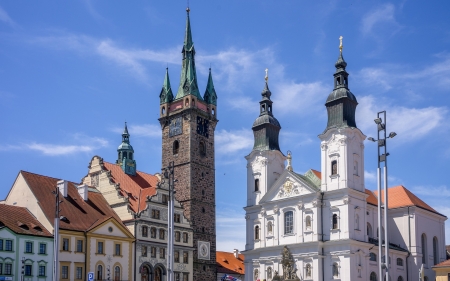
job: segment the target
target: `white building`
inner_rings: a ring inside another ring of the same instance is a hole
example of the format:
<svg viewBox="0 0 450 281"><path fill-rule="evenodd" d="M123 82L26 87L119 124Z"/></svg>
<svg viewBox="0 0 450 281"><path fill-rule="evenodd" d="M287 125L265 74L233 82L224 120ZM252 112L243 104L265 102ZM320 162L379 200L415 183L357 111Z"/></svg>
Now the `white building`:
<svg viewBox="0 0 450 281"><path fill-rule="evenodd" d="M321 172L310 170L303 175L293 171L291 155L286 156L279 150L278 137L281 126L272 113L271 93L266 82L260 103L260 115L253 124L254 146L247 158L247 198L246 215L245 280L381 280L378 271L378 249L377 194L365 189L364 180L364 141L366 137L356 126L355 115L357 99L348 89L348 74L345 69L347 65L343 58L341 49L334 76L334 89L327 99L328 124L324 132L319 135L321 142ZM426 280L434 280L435 276L431 266L445 260L444 222L447 218L433 209L401 185L389 189L389 216L390 266L389 270L392 280L416 280L420 266L424 263Z"/></svg>

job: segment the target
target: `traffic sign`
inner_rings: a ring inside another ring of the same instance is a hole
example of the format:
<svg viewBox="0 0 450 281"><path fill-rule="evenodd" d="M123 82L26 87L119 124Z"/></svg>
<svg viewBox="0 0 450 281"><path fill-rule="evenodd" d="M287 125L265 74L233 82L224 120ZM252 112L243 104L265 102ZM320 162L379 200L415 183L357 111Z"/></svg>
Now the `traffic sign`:
<svg viewBox="0 0 450 281"><path fill-rule="evenodd" d="M89 272L88 275L88 281L94 281L94 272Z"/></svg>

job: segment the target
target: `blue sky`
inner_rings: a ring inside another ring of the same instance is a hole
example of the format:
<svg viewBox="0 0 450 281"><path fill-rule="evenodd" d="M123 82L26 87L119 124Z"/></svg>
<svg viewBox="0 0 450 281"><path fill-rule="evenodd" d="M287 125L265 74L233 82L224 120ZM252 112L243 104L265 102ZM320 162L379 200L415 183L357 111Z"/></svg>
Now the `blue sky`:
<svg viewBox="0 0 450 281"><path fill-rule="evenodd" d="M251 150L253 140L251 125L258 114L260 95L264 85L264 69L269 68L269 84L274 102L273 112L282 125L280 140L282 151L292 150L294 171L303 173L311 168L320 169L320 142L317 137L326 127L325 100L332 89L334 65L339 53L339 36L344 36L344 54L349 74L349 87L358 99L357 126L368 136L376 136L374 120L377 111L388 110L388 131L396 131L398 136L389 141L389 186L402 184L440 212L450 216L448 174L450 155L449 101L450 87L450 1L436 1L431 4L424 1L385 2L379 1L190 1L191 19L200 89L203 94L206 85L208 69L211 65L218 101L218 125L216 131L216 188L218 249L228 251L237 248L243 250L245 243L244 217L246 169L245 157ZM3 157L0 173L0 199L5 197L19 171L23 170L78 182L87 172L87 165L95 154L110 162L115 161L124 121L128 122L138 169L150 173L159 172L161 167L161 135L158 121L159 95L167 65L173 88L178 87L181 64L181 48L184 36L186 3L182 1L4 1L0 3L0 151ZM375 190L376 146L367 142L365 152L366 188ZM447 241L450 241L450 228L447 226Z"/></svg>

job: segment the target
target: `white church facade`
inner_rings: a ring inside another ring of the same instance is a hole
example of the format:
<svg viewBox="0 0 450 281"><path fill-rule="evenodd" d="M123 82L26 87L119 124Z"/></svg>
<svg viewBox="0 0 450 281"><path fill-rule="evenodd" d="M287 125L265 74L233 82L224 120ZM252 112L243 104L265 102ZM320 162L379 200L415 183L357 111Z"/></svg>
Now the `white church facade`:
<svg viewBox="0 0 450 281"><path fill-rule="evenodd" d="M310 170L304 174L298 174L293 170L291 155L286 156L279 150L278 137L281 126L272 111L271 93L268 86L267 79L260 103L260 115L253 124L254 146L247 158L247 197L246 216L245 277L246 281L265 280L381 280L378 271L378 249L377 194L364 188L364 141L366 137L356 125L355 114L357 103L356 97L349 91L347 65L343 58L341 49L334 76L334 89L327 99L328 125L320 137L321 171ZM426 280L434 280L435 276L431 266L446 260L444 225L446 218L402 186L389 188L389 260L389 273L393 281L417 280L420 267L424 264Z"/></svg>

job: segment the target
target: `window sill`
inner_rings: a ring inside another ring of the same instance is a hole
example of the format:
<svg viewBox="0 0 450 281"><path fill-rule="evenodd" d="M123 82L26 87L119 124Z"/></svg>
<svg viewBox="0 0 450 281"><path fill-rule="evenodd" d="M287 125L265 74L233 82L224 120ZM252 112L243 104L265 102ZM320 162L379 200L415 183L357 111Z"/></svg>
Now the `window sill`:
<svg viewBox="0 0 450 281"><path fill-rule="evenodd" d="M295 233L288 233L281 236L284 237L294 236L297 234Z"/></svg>
<svg viewBox="0 0 450 281"><path fill-rule="evenodd" d="M45 253L40 253L37 255L46 256L49 254Z"/></svg>
<svg viewBox="0 0 450 281"><path fill-rule="evenodd" d="M60 252L72 253L72 251L68 250L60 250Z"/></svg>
<svg viewBox="0 0 450 281"><path fill-rule="evenodd" d="M82 252L78 251L76 251L73 253L79 254L83 254L85 252L80 251Z"/></svg>
<svg viewBox="0 0 450 281"><path fill-rule="evenodd" d="M333 175L328 176L331 178L329 179L332 179L339 178L339 174L335 174Z"/></svg>
<svg viewBox="0 0 450 281"><path fill-rule="evenodd" d="M120 255L113 255L113 257L118 257L122 258L124 256Z"/></svg>
<svg viewBox="0 0 450 281"><path fill-rule="evenodd" d="M96 256L100 255L105 256L107 255L104 253L95 253Z"/></svg>
<svg viewBox="0 0 450 281"><path fill-rule="evenodd" d="M338 228L334 229L330 229L331 232L340 232L340 229Z"/></svg>
<svg viewBox="0 0 450 281"><path fill-rule="evenodd" d="M35 253L31 252L24 252L24 254L31 254L31 255Z"/></svg>
<svg viewBox="0 0 450 281"><path fill-rule="evenodd" d="M354 231L362 232L361 231L360 229L354 229Z"/></svg>
<svg viewBox="0 0 450 281"><path fill-rule="evenodd" d="M307 230L303 232L305 233L303 234L310 234L314 232L311 230Z"/></svg>

